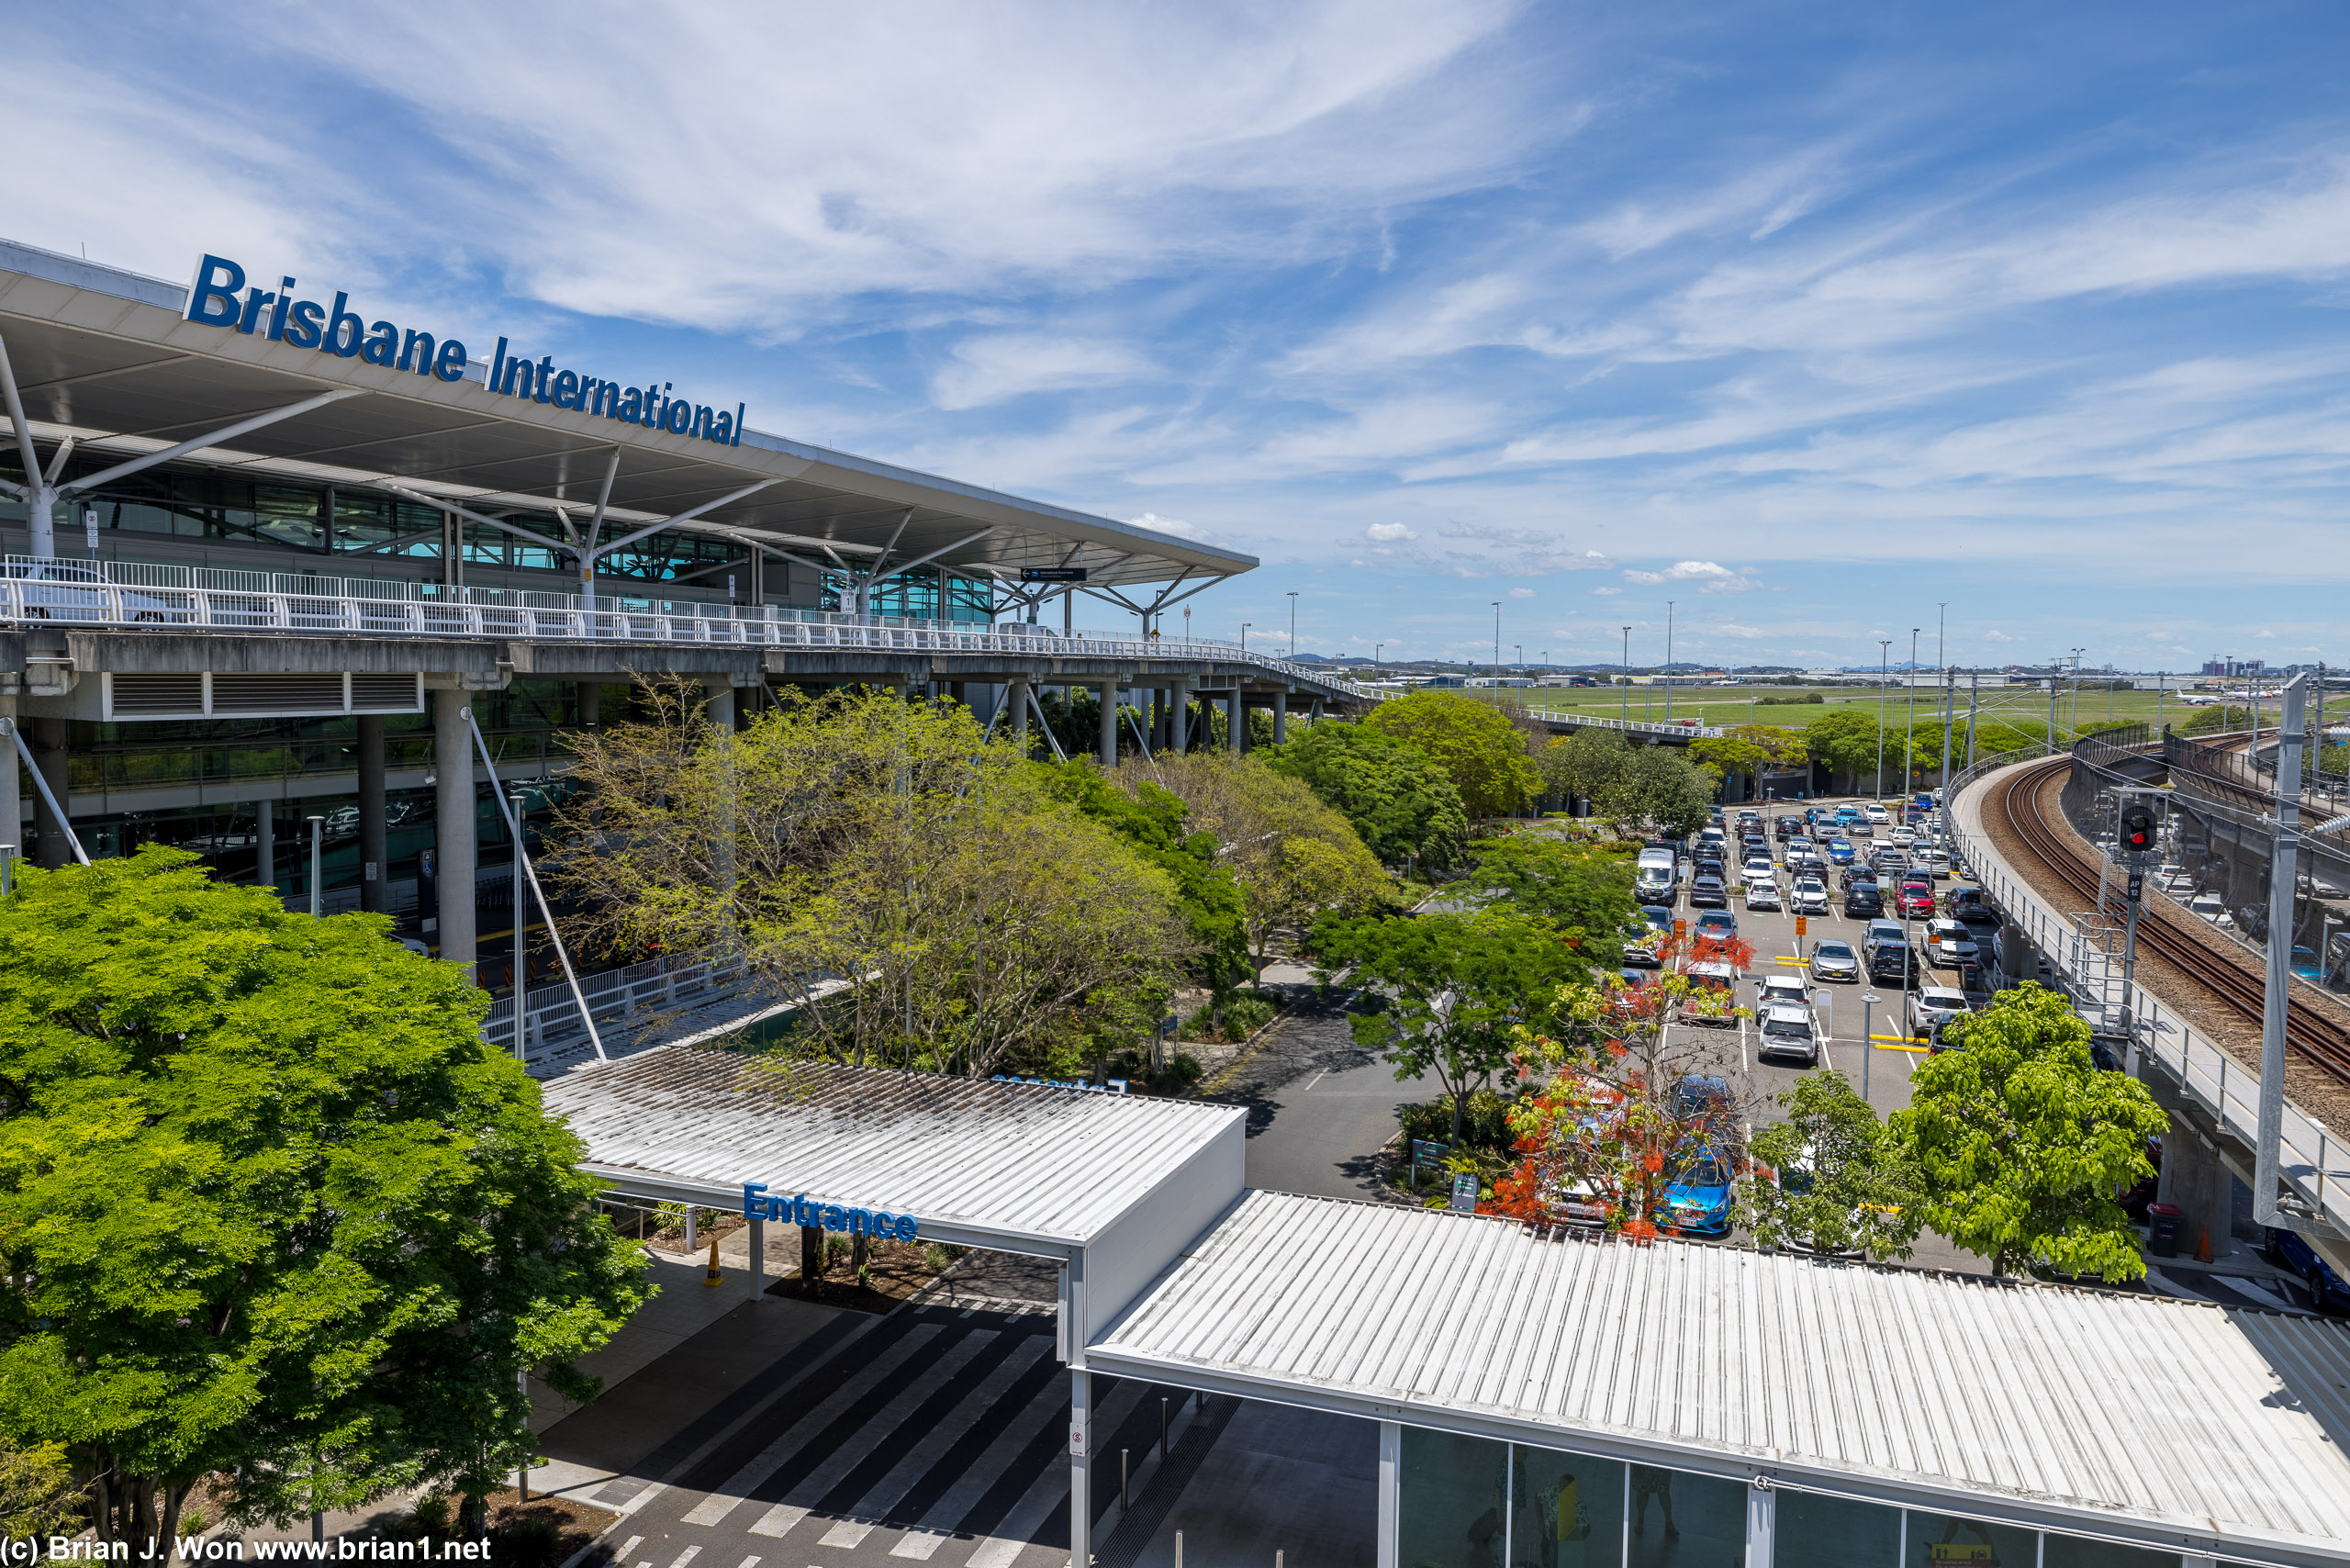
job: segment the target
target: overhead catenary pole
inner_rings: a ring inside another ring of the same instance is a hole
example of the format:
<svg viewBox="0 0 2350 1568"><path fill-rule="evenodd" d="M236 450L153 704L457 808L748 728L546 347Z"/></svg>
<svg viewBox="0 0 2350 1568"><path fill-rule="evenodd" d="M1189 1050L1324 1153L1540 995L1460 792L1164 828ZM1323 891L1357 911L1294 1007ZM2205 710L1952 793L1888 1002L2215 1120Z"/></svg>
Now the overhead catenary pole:
<svg viewBox="0 0 2350 1568"><path fill-rule="evenodd" d="M1970 675L1970 705L1967 730L1967 767L1970 771L1975 764L1975 756L1980 673L1976 671Z"/></svg>
<svg viewBox="0 0 2350 1568"><path fill-rule="evenodd" d="M2295 1217L2279 1213L2280 1156L2288 997L2300 831L2300 761L2305 736L2303 724L2306 673L2287 682L2281 697L2276 824L2272 849L2263 1016L2263 1039L2254 1199L2256 1223L2296 1229Z"/></svg>
<svg viewBox="0 0 2350 1568"><path fill-rule="evenodd" d="M1917 668L1918 639L1921 628L1912 627L1912 656L1909 662L1907 678L1907 714L1904 750L1905 777L1903 793L1907 796L1914 788L1915 677Z"/></svg>
<svg viewBox="0 0 2350 1568"><path fill-rule="evenodd" d="M1872 793L1880 800L1884 799L1883 778L1885 745L1889 689L1889 639L1880 639L1881 659L1880 689L1880 710L1875 778Z"/></svg>

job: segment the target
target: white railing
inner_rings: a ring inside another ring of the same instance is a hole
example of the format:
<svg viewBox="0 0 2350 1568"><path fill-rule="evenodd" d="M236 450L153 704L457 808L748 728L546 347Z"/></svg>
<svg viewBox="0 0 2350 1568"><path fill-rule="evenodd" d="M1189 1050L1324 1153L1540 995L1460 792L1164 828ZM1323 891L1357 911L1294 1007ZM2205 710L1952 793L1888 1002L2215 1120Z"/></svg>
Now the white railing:
<svg viewBox="0 0 2350 1568"><path fill-rule="evenodd" d="M133 563L44 561L11 555L0 559L0 622L240 633L680 644L734 648L836 649L909 654L953 653L1125 659L1168 658L1243 663L1368 702L1384 696L1319 667L1271 656L1222 640L1064 634L1039 625L867 617L785 607L710 604L600 593L589 609L578 596L509 589L446 588L432 583L226 571Z"/></svg>
<svg viewBox="0 0 2350 1568"><path fill-rule="evenodd" d="M1726 733L1723 728L1697 723L1668 722L1654 721L1630 721L1529 706L1528 712L1536 718L1573 723L1578 726L1608 729L1621 732L1687 737L1718 737Z"/></svg>
<svg viewBox="0 0 2350 1568"><path fill-rule="evenodd" d="M1945 800L1945 822L1978 885L2043 956L2069 994L2107 1009L2122 991L2120 958L2105 951L2000 861L1987 841L1967 834L1955 803L1960 793L2009 762L2037 760L2035 756L1981 762L1954 778ZM2248 1147L2258 1147L2260 1073L2196 1031L2144 987L2132 983L2124 1001L2134 1025L2132 1048L2152 1054L2205 1109ZM2288 1101L2279 1150L2282 1177L2289 1187L2340 1232L2350 1236L2350 1144Z"/></svg>
<svg viewBox="0 0 2350 1568"><path fill-rule="evenodd" d="M580 980L590 1011L600 1025L625 1025L643 1014L664 1014L682 1004L703 1005L733 993L743 981L744 962L737 958L676 963L656 958ZM567 983L529 989L525 994L526 1058L536 1064L543 1059L588 1055L590 1048L576 1001ZM494 1002L482 1026L483 1036L493 1045L509 1052L514 1047L514 998L509 994Z"/></svg>

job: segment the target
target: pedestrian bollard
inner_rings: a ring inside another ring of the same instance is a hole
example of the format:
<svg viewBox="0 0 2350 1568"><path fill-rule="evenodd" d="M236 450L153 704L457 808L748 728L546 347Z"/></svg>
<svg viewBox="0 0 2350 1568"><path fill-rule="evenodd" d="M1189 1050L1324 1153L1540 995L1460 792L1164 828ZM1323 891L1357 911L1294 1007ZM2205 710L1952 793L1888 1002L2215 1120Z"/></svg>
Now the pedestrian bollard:
<svg viewBox="0 0 2350 1568"><path fill-rule="evenodd" d="M1274 1568L1283 1568L1284 1552L1277 1549L1275 1555Z"/></svg>
<svg viewBox="0 0 2350 1568"><path fill-rule="evenodd" d="M1121 1510L1130 1507L1129 1492L1129 1462L1130 1450L1122 1448L1121 1452Z"/></svg>
<svg viewBox="0 0 2350 1568"><path fill-rule="evenodd" d="M1183 1568L1183 1536L1181 1531L1178 1530L1174 1537L1174 1568Z"/></svg>

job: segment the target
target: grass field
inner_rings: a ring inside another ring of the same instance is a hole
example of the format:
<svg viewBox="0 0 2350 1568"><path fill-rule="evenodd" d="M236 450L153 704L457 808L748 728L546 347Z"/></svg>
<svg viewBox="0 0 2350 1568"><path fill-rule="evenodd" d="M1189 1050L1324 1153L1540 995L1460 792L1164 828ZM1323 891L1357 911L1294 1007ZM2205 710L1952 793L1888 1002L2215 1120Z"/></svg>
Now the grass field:
<svg viewBox="0 0 2350 1568"><path fill-rule="evenodd" d="M1673 690L1672 718L1695 718L1708 726L1757 722L1799 729L1821 712L1844 704L1875 714L1880 711L1876 690L1853 688L1808 689L1779 687L1729 689L1676 686ZM1470 693L1489 700L1517 700L1537 712L1614 717L1623 713L1635 721L1662 722L1667 717L1663 687L1634 687L1628 689L1479 689ZM2076 699L2068 688L2059 696L2059 734L2068 735L2075 726L2111 722L2154 723L2158 716L2156 692L2082 690ZM1998 687L1980 692L1980 717L1986 722L2001 722L2034 734L2043 733L2049 717L2046 692ZM1897 728L1910 713L1910 693L1895 688L1885 694L1883 712L1887 723ZM2173 691L2165 694L2159 709L2162 721L2177 727L2195 712ZM1939 691L1922 689L1916 693L1916 716L1922 724L1935 713ZM1755 699L1807 695L1816 689L1823 702L1765 703ZM1961 683L1954 715L1962 725L1967 711L1968 691ZM2337 694L2333 700L2350 714L2350 701Z"/></svg>

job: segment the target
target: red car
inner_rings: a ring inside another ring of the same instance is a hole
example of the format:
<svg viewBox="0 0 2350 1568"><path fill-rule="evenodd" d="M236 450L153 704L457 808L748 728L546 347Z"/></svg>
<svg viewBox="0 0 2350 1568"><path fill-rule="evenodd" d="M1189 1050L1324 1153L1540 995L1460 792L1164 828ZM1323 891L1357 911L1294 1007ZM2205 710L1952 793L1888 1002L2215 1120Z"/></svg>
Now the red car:
<svg viewBox="0 0 2350 1568"><path fill-rule="evenodd" d="M1907 879L1898 892L1898 906L1904 917L1930 918L1934 911L1934 889L1930 879Z"/></svg>

